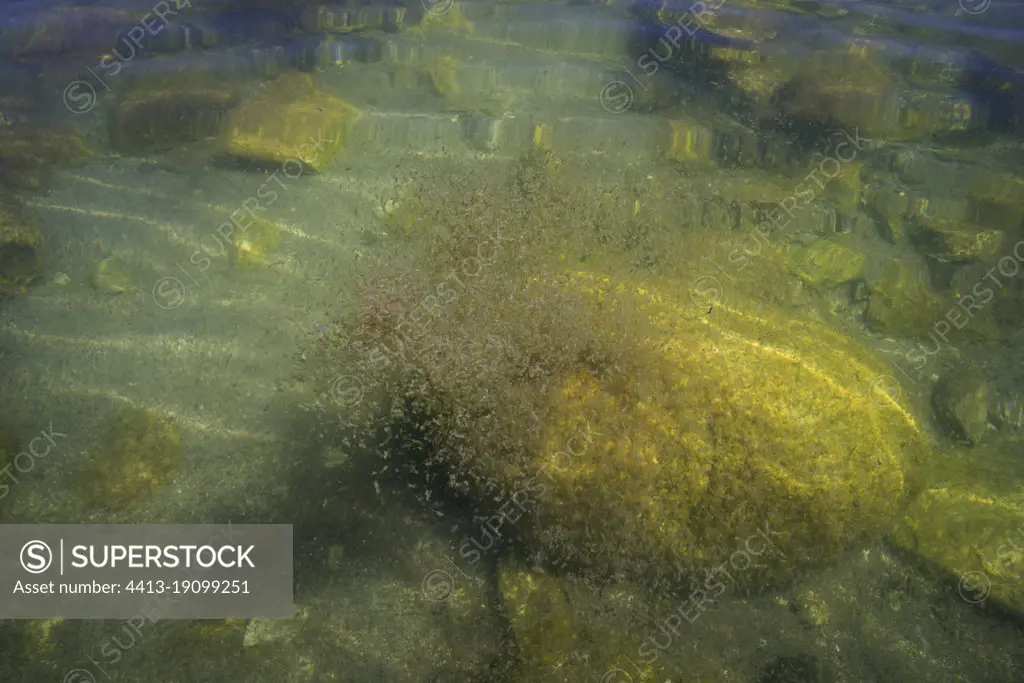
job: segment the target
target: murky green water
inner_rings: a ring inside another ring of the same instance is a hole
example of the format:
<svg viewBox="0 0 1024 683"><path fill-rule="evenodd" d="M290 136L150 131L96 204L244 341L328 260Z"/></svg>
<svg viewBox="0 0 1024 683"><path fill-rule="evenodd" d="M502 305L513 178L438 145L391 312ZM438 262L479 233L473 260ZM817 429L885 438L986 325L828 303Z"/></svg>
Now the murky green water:
<svg viewBox="0 0 1024 683"><path fill-rule="evenodd" d="M1024 373L1020 362L1024 305L1024 10L1019 3L705 2L471 2L307 3L297 0L68 3L4 0L0 13L0 536L24 524L155 524L292 524L293 612L286 620L228 608L215 619L177 619L143 608L119 618L73 619L71 603L34 618L0 619L0 681L578 682L895 683L910 681L993 683L1024 681ZM12 588L20 545L4 538L2 616L24 616ZM138 600L168 593L137 584Z"/></svg>

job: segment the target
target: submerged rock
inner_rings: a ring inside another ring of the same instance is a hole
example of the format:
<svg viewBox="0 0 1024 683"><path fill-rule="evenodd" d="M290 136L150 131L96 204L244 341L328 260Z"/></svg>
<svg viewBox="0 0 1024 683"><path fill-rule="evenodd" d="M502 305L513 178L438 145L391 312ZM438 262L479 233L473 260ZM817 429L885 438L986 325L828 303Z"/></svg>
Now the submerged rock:
<svg viewBox="0 0 1024 683"><path fill-rule="evenodd" d="M871 328L881 332L913 336L927 334L948 309L930 287L928 272L925 266L913 261L902 259L886 262L879 276L868 279L869 299L865 319Z"/></svg>
<svg viewBox="0 0 1024 683"><path fill-rule="evenodd" d="M153 494L154 490L168 482L181 466L181 447L179 431L176 425L151 410L128 408L117 416L109 431L104 449L91 464L79 481L83 496L94 505L119 510L136 504Z"/></svg>
<svg viewBox="0 0 1024 683"><path fill-rule="evenodd" d="M1011 437L966 451L951 451L936 459L931 481L896 524L891 538L895 544L943 570L956 585L960 597L969 603L978 605L991 601L1024 614L1024 494L1013 482L1020 481L1019 440Z"/></svg>
<svg viewBox="0 0 1024 683"><path fill-rule="evenodd" d="M919 217L917 221L917 230L914 237L923 253L938 261L950 263L977 262L996 262L1007 250L1007 234L1001 230L987 229L983 226L965 221L951 221L935 218L926 219Z"/></svg>
<svg viewBox="0 0 1024 683"><path fill-rule="evenodd" d="M829 240L818 240L811 245L797 250L793 256L793 272L812 287L824 287L837 285L855 280L860 277L864 266L865 257L863 253L844 244Z"/></svg>
<svg viewBox="0 0 1024 683"><path fill-rule="evenodd" d="M989 417L992 392L985 382L976 376L945 377L940 381L933 392L932 403L936 419L952 439L976 445L983 439L990 428Z"/></svg>
<svg viewBox="0 0 1024 683"><path fill-rule="evenodd" d="M281 76L255 97L232 110L221 127L219 145L222 153L251 163L280 166L288 178L298 178L305 168L318 173L326 168L341 151L348 139L351 128L362 115L357 109L316 89L311 78L304 74L290 73Z"/></svg>
<svg viewBox="0 0 1024 683"><path fill-rule="evenodd" d="M528 339L516 339L501 352L483 349L480 338L506 328L499 307L466 311L477 322L441 345L410 352L427 381L413 390L423 409L439 415L426 427L440 448L439 459L489 491L497 488L506 504L497 518L499 526L514 511L530 520L515 527L547 563L588 568L606 576L663 577L677 564L703 564L739 553L745 555L737 574L785 574L797 566L832 560L854 534L888 521L898 511L910 470L926 453L925 440L914 417L877 387L885 369L857 345L826 328L766 310L715 305L711 313L686 306L666 290L614 280L594 273L576 273L557 278L533 280L522 288L519 300L535 319L508 325L530 336L540 324L549 331L539 338L548 358ZM472 386L457 383L466 366L483 372Z"/></svg>
<svg viewBox="0 0 1024 683"><path fill-rule="evenodd" d="M638 652L643 652L643 637L650 628L641 618L645 613L642 597L623 586L601 590L570 579L505 565L500 571L499 586L503 605L517 647L522 679L542 683L559 683L570 680L631 680L634 674L659 677L671 671L656 658L637 663Z"/></svg>
<svg viewBox="0 0 1024 683"><path fill-rule="evenodd" d="M924 440L913 417L887 396L875 393L875 383L885 370L855 345L823 327L765 311L716 306L710 315L694 312L666 292L580 272L543 286L534 293L540 301L565 287L581 295L574 307L626 343L613 363L585 359L555 376L539 401L547 406L540 436L517 462L492 449L477 454L475 464L513 491L532 475L537 485L526 495L536 506L532 538L552 555L618 572L647 565L662 566L679 557L702 562L732 550L756 552L762 565L774 569L831 559L853 534L887 520L896 510L905 489L907 471L924 452ZM616 321L610 313L621 305L651 323L644 336ZM493 432L481 423L481 447Z"/></svg>

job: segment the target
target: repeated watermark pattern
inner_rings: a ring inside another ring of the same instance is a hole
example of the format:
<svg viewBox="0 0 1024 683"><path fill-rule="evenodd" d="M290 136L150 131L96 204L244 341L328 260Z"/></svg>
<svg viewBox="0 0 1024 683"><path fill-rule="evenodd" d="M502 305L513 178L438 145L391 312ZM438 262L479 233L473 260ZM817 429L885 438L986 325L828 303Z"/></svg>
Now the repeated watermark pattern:
<svg viewBox="0 0 1024 683"><path fill-rule="evenodd" d="M636 64L643 72L646 79L652 78L659 72L661 65L678 54L684 32L692 40L706 23L723 5L726 0L712 0L707 3L697 0L684 12L676 23L668 26L663 36L659 38L655 47L651 47L636 60ZM634 93L631 85L621 79L607 83L602 89L598 98L602 106L608 113L619 114L629 111L634 101ZM646 92L650 88L627 67L627 73L637 85Z"/></svg>
<svg viewBox="0 0 1024 683"><path fill-rule="evenodd" d="M113 90L95 70L100 70L109 78L115 77L135 59L138 50L144 49L144 42L139 42L148 35L152 39L168 27L168 17L177 15L181 9L191 8L191 0L160 0L121 39L129 52L126 56L121 54L120 45L113 48L111 52L102 57L96 69L85 67L98 83L109 92ZM63 91L63 100L66 107L73 114L85 114L93 110L98 100L96 89L92 83L84 80L75 80L68 84Z"/></svg>
<svg viewBox="0 0 1024 683"><path fill-rule="evenodd" d="M227 219L210 234L217 246L209 247L200 241L200 247L189 256L189 263L197 268L199 273L205 272L212 266L212 259L226 255L236 230L244 234L257 218L256 213L265 211L278 201L279 195L290 188L279 175L290 181L298 180L325 149L326 144L335 144L336 140L326 139L319 128L316 134L298 146L296 156L285 160L278 169L268 174L266 181L259 186L254 195L241 202L241 207L231 212ZM176 277L166 276L159 279L152 288L152 294L155 304L164 310L173 310L182 305L187 297L186 283ZM196 278L179 262L175 262L177 266L196 287L201 287Z"/></svg>
<svg viewBox="0 0 1024 683"><path fill-rule="evenodd" d="M48 427L41 430L40 434L31 439L27 449L16 454L10 463L0 470L0 500L6 497L13 487L20 484L20 479L13 473L12 469L21 475L26 475L32 472L35 468L37 460L41 460L49 455L52 449L57 448L57 437L66 437L67 434L55 432L51 421ZM43 452L37 452L37 442L42 442L39 447L46 447Z"/></svg>

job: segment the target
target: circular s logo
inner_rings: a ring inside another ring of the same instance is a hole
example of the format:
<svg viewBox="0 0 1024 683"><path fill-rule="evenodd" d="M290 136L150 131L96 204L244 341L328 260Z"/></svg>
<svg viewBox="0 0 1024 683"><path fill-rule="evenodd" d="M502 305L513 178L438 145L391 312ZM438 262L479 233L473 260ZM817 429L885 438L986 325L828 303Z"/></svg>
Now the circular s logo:
<svg viewBox="0 0 1024 683"><path fill-rule="evenodd" d="M89 112L95 107L97 100L97 96L95 88L85 81L73 81L67 85L63 92L63 100L66 107L72 114L84 114Z"/></svg>
<svg viewBox="0 0 1024 683"><path fill-rule="evenodd" d="M627 84L622 81L614 81L605 85L600 94L599 99L602 106L608 113L615 114L620 114L625 112L631 107L634 98L632 89Z"/></svg>
<svg viewBox="0 0 1024 683"><path fill-rule="evenodd" d="M971 571L962 575L958 584L958 591L961 597L967 602L971 604L978 604L983 602L988 598L991 593L992 587L991 581L987 574L979 571Z"/></svg>
<svg viewBox="0 0 1024 683"><path fill-rule="evenodd" d="M427 12L436 16L440 16L448 13L454 6L454 0L422 0L423 7Z"/></svg>
<svg viewBox="0 0 1024 683"><path fill-rule="evenodd" d="M891 375L881 375L874 378L869 386L869 399L877 406L883 408L898 404L901 397L902 389L897 379Z"/></svg>
<svg viewBox="0 0 1024 683"><path fill-rule="evenodd" d="M422 590L425 597L434 602L443 602L448 600L454 592L455 588L455 582L452 576L448 573L442 570L432 570L425 575L422 584Z"/></svg>
<svg viewBox="0 0 1024 683"><path fill-rule="evenodd" d="M991 5L991 0L959 0L959 6L966 14L973 15L978 15L986 11Z"/></svg>
<svg viewBox="0 0 1024 683"><path fill-rule="evenodd" d="M95 683L96 680L94 675L87 670L79 668L70 670L66 673L63 679L63 683Z"/></svg>
<svg viewBox="0 0 1024 683"><path fill-rule="evenodd" d="M351 375L342 375L334 380L330 389L330 393L336 402L343 407L353 407L360 402L364 394L364 390L363 383L357 378Z"/></svg>
<svg viewBox="0 0 1024 683"><path fill-rule="evenodd" d="M165 310L172 310L180 306L185 301L186 295L185 286L179 279L172 277L163 277L154 284L152 293L154 301L159 307Z"/></svg>
<svg viewBox="0 0 1024 683"><path fill-rule="evenodd" d="M46 543L36 540L26 542L22 548L20 554L20 561L23 568L28 572L32 574L39 574L46 571L51 566L53 557L52 551Z"/></svg>
<svg viewBox="0 0 1024 683"><path fill-rule="evenodd" d="M715 276L699 276L692 284L690 292L692 300L697 307L701 309L722 303L723 299L723 288L721 283Z"/></svg>

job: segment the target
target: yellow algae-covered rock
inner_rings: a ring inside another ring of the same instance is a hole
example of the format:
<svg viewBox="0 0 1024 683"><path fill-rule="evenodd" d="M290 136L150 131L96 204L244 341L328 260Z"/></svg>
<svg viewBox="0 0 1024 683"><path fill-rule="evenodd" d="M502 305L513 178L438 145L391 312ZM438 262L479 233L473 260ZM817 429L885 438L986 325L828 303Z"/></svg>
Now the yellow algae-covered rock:
<svg viewBox="0 0 1024 683"><path fill-rule="evenodd" d="M870 326L882 332L913 335L927 333L948 308L931 289L926 268L921 264L904 259L896 259L886 263L880 276L869 281L869 300L866 319Z"/></svg>
<svg viewBox="0 0 1024 683"><path fill-rule="evenodd" d="M916 241L920 244L923 252L939 261L952 262L978 261L982 262L995 261L1006 252L1007 241L1006 235L1002 230L986 228L980 225L959 221L950 221L939 218L918 216L917 221Z"/></svg>
<svg viewBox="0 0 1024 683"><path fill-rule="evenodd" d="M23 292L28 285L41 276L42 256L41 252L43 243L42 237L38 230L24 215L21 203L13 197L0 194L0 295L11 295Z"/></svg>
<svg viewBox="0 0 1024 683"><path fill-rule="evenodd" d="M886 371L852 343L823 327L772 313L717 306L709 316L656 289L613 281L597 275L579 273L552 284L586 294L581 304L596 319L617 300L651 323L650 337L634 339L636 358L625 377L615 377L586 363L567 373L550 389L551 416L531 465L550 479L550 486L537 503L564 529L539 531L544 544L586 547L588 520L601 520L605 548L636 561L682 557L704 560L717 558L742 529L765 529L765 541L778 547L773 564L831 559L853 533L886 521L896 510L904 491L907 470L924 451L924 441L912 416L884 396L873 393L873 382ZM507 476L507 463L483 459L497 477Z"/></svg>
<svg viewBox="0 0 1024 683"><path fill-rule="evenodd" d="M316 90L308 74L290 73L283 75L271 83L258 95L232 111L221 131L221 149L223 153L252 162L279 165L296 161L317 172L323 170L341 150L352 126L360 116L358 111L342 101Z"/></svg>
<svg viewBox="0 0 1024 683"><path fill-rule="evenodd" d="M97 455L79 481L82 494L92 505L117 510L136 504L152 494L154 489L168 482L181 465L181 446L179 432L176 425L152 411L133 407L126 409L116 417L111 427L103 450Z"/></svg>
<svg viewBox="0 0 1024 683"><path fill-rule="evenodd" d="M857 279L862 274L865 258L863 253L852 248L830 240L819 240L811 245L795 251L792 257L792 267L796 274L811 286L833 286Z"/></svg>
<svg viewBox="0 0 1024 683"><path fill-rule="evenodd" d="M1024 489L1018 483L1023 473L1018 455L1022 444L1018 437L965 451L959 450L937 456L931 484L919 495L894 527L892 537L897 545L944 569L957 584L960 597L969 602L979 604L991 600L1024 614Z"/></svg>

